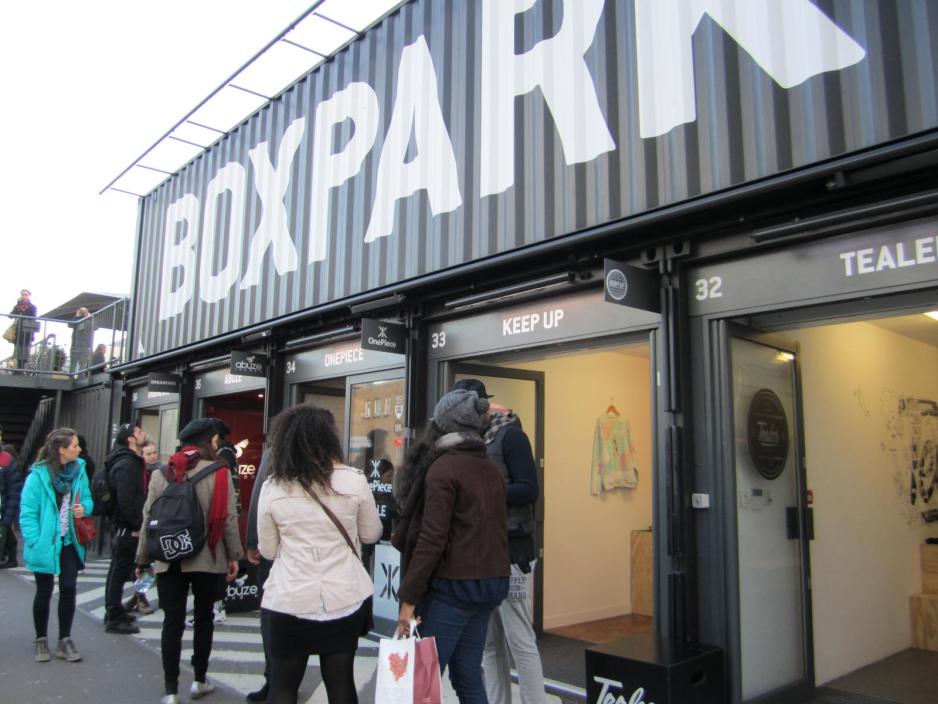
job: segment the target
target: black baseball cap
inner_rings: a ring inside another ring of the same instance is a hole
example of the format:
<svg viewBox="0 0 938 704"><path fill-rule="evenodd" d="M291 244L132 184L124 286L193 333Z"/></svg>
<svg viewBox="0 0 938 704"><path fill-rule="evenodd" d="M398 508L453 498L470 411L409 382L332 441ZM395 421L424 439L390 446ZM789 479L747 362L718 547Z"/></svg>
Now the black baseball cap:
<svg viewBox="0 0 938 704"><path fill-rule="evenodd" d="M453 386L453 390L464 389L464 390L473 391L481 398L491 398L495 396L488 394L484 383L477 379L473 378L467 378L456 381Z"/></svg>

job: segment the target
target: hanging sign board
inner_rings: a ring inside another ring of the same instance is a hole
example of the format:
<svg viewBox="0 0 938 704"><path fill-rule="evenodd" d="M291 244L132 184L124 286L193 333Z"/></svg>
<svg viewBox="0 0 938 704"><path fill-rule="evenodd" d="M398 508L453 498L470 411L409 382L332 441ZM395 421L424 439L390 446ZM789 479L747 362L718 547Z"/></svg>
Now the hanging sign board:
<svg viewBox="0 0 938 704"><path fill-rule="evenodd" d="M150 372L147 378L147 387L148 391L167 393L179 393L181 389L181 376L174 374L155 372Z"/></svg>
<svg viewBox="0 0 938 704"><path fill-rule="evenodd" d="M660 312L660 278L657 272L632 266L626 263L607 258L604 261L604 301L652 312Z"/></svg>
<svg viewBox="0 0 938 704"><path fill-rule="evenodd" d="M230 373L234 375L239 375L257 377L266 377L269 364L269 360L267 356L258 353L239 351L232 351L230 358Z"/></svg>
<svg viewBox="0 0 938 704"><path fill-rule="evenodd" d="M405 354L406 326L383 321L363 318L361 322L361 347L364 349L401 354Z"/></svg>

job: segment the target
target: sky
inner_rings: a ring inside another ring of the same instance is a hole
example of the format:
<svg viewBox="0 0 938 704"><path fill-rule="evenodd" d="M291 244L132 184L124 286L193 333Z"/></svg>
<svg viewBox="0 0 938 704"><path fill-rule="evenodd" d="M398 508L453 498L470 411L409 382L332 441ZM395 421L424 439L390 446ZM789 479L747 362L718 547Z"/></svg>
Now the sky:
<svg viewBox="0 0 938 704"><path fill-rule="evenodd" d="M0 245L4 273L0 279L0 312L10 312L23 288L29 288L40 315L84 291L130 295L138 198L114 192L97 195L104 186L311 4L310 0L164 0L159 3L107 0L35 2L0 2L0 156Z"/></svg>

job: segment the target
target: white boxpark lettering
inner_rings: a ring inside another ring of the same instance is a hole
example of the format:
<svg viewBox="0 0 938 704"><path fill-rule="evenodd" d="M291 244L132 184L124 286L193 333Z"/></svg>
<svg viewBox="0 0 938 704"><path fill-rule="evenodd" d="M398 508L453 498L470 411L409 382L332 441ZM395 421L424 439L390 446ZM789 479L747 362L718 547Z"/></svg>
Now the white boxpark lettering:
<svg viewBox="0 0 938 704"><path fill-rule="evenodd" d="M398 72L397 93L391 120L379 160L376 196L365 240L369 242L392 233L396 200L409 197L420 190L426 190L431 210L434 215L455 210L462 204L455 156L438 100L437 79L426 40L422 36L403 50ZM406 153L412 131L417 153L412 161L406 163Z"/></svg>
<svg viewBox="0 0 938 704"><path fill-rule="evenodd" d="M591 44L603 9L604 0L564 0L562 25L556 35L537 44L527 54L515 54L515 16L531 8L537 0L484 0L482 13L481 162L480 184L482 197L503 192L513 185L515 166L515 121L514 98L540 88L554 121L567 165L588 162L616 147L600 107L593 80L583 57Z"/></svg>
<svg viewBox="0 0 938 704"><path fill-rule="evenodd" d="M249 212L246 163L228 162L212 178L202 198L187 193L166 206L158 318L162 321L182 313L199 287L199 299L210 304L227 297L244 269L239 289L243 291L264 281L264 259L269 249L278 277L327 259L330 235L330 191L357 176L376 143L381 117L377 93L367 82L352 82L316 106L309 135L312 145L306 261L300 263L285 204L296 156L306 135L309 116L295 118L281 135L275 168L265 140L247 152L254 171L253 184L261 205L261 217L243 261L244 213ZM719 24L780 85L789 88L819 74L851 66L865 57L865 50L808 0L635 0L640 137L655 137L696 118L692 35L705 14ZM515 54L515 16L531 9L537 0L483 0L479 102L479 198L501 193L514 185L516 141L514 99L540 88L554 123L566 165L585 163L617 148L605 118L587 59L605 4L605 0L563 0L563 17L558 32L522 54ZM425 190L433 216L459 209L463 204L455 152L440 104L436 69L424 35L402 50L391 117L378 161L373 209L362 232L342 234L370 243L393 233L395 203ZM226 260L215 268L219 206L227 200ZM347 120L352 123L351 138L334 152L333 129ZM415 158L406 161L411 132L417 149ZM929 254L916 252L917 261Z"/></svg>
<svg viewBox="0 0 938 704"><path fill-rule="evenodd" d="M255 188L261 201L262 213L260 222L252 240L248 261L248 267L240 286L242 290L258 284L261 280L261 268L267 248L272 248L272 257L278 276L296 270L298 265L296 248L290 234L288 214L283 200L288 190L293 161L305 131L306 118L298 118L292 122L283 135L278 152L278 165L276 170L270 162L267 142L262 142L249 151L249 157L254 167Z"/></svg>
<svg viewBox="0 0 938 704"><path fill-rule="evenodd" d="M635 0L636 42L640 136L645 139L662 135L679 125L697 120L692 37L700 21L706 14L728 33L776 83L787 89L821 73L843 69L865 58L865 50L835 24L809 0L748 0L744 1L708 0Z"/></svg>
<svg viewBox="0 0 938 704"><path fill-rule="evenodd" d="M900 242L882 245L877 248L866 248L844 252L838 255L844 266L844 276L848 277L932 263L938 262L938 236L917 239L912 242Z"/></svg>
<svg viewBox="0 0 938 704"><path fill-rule="evenodd" d="M549 309L541 313L537 312L512 316L502 319L502 336L510 336L530 333L540 329L550 329L559 327L561 321L565 315L564 308Z"/></svg>
<svg viewBox="0 0 938 704"><path fill-rule="evenodd" d="M247 175L246 169L240 163L230 162L218 171L208 186L202 226L202 252L214 253L220 249L216 246L217 228L218 200L227 192L229 196L228 208L227 261L218 273L213 273L213 256L202 256L200 266L200 297L207 303L213 303L225 297L241 272L243 221Z"/></svg>

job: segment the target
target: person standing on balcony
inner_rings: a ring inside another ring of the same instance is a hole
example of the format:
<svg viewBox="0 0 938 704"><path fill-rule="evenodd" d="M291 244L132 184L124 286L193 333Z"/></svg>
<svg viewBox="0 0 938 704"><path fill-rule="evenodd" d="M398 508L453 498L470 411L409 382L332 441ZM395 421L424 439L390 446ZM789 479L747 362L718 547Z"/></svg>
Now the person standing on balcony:
<svg viewBox="0 0 938 704"><path fill-rule="evenodd" d="M72 373L85 370L89 367L91 356L93 329L94 321L88 309L84 307L79 307L76 312L74 318L69 324L72 329L70 356L70 369Z"/></svg>
<svg viewBox="0 0 938 704"><path fill-rule="evenodd" d="M31 292L24 288L21 292L20 297L11 311L11 315L22 316L16 320L16 337L14 345L14 357L16 361L16 367L22 369L26 368L29 357L34 335L40 324L35 319L37 312L36 306L30 302Z"/></svg>

